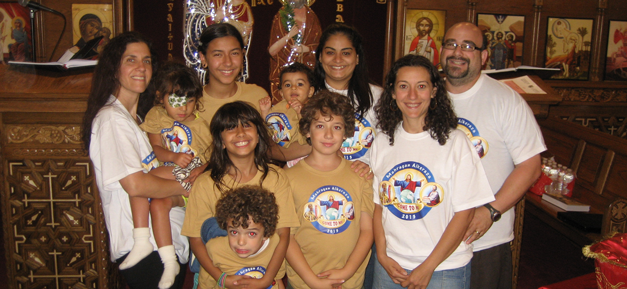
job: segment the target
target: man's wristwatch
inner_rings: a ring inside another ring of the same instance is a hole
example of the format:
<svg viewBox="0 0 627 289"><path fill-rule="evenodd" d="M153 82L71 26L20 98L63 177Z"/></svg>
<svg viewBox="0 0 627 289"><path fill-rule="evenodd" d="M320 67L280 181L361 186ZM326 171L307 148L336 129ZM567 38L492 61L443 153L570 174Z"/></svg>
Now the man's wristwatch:
<svg viewBox="0 0 627 289"><path fill-rule="evenodd" d="M496 222L500 220L501 216L501 212L497 210L488 203L483 206L485 207L489 210L491 219L494 222Z"/></svg>

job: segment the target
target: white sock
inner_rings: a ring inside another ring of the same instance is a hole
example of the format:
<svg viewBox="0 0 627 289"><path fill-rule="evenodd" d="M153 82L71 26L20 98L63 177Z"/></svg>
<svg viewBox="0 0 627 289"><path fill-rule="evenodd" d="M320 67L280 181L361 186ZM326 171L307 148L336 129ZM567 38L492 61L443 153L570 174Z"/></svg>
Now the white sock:
<svg viewBox="0 0 627 289"><path fill-rule="evenodd" d="M147 226L142 228L137 228L133 229L133 235L134 243L133 247L124 261L120 264L119 269L122 270L132 267L138 263L154 251L154 246L149 242L150 234L150 230Z"/></svg>
<svg viewBox="0 0 627 289"><path fill-rule="evenodd" d="M180 271L180 267L175 253L175 249L173 245L167 245L169 246L164 246L158 249L161 260L164 265L164 271L161 277L158 287L161 289L166 289L170 288L173 284L177 275Z"/></svg>

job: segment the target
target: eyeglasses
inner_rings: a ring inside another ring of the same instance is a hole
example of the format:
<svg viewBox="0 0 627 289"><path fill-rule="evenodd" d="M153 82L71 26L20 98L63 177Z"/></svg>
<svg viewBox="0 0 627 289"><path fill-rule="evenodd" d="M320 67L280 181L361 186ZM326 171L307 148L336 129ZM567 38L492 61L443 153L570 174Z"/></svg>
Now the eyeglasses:
<svg viewBox="0 0 627 289"><path fill-rule="evenodd" d="M455 50L458 46L460 47L462 51L466 51L471 52L477 50L482 50L482 47L477 47L475 44L471 43L466 43L458 44L454 42L447 42L443 44L443 48L449 50Z"/></svg>

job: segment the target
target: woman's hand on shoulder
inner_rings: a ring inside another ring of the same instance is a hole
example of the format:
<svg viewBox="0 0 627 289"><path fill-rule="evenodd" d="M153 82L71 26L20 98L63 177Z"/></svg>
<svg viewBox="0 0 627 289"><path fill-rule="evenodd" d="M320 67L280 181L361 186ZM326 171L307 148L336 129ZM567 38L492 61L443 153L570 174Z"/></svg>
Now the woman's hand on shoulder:
<svg viewBox="0 0 627 289"><path fill-rule="evenodd" d="M357 160L351 164L351 168L362 177L364 177L369 180L372 179L374 175L369 165L361 161Z"/></svg>

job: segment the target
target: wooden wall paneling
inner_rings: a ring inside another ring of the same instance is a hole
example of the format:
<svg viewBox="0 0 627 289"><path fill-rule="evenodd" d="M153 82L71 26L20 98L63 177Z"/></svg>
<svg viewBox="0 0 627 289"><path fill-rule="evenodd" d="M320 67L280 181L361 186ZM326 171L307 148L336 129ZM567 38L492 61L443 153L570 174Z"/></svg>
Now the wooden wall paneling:
<svg viewBox="0 0 627 289"><path fill-rule="evenodd" d="M22 69L1 65L0 70L0 112L0 166L2 177L0 193L0 217L3 228L5 255L7 272L9 282L3 288L122 288L117 270L110 260L107 232L92 166L81 142L80 128L92 77L92 73L64 72L51 72L29 69Z"/></svg>
<svg viewBox="0 0 627 289"><path fill-rule="evenodd" d="M603 161L606 151L603 147L593 144L588 143L587 145L577 173L578 180L582 180L584 184L589 190L594 191L595 184L602 166Z"/></svg>
<svg viewBox="0 0 627 289"><path fill-rule="evenodd" d="M596 182L595 189L595 193L601 195L603 192L605 188L606 182L608 178L608 176L612 167L615 154L612 150L608 150L605 155L603 159L603 163L598 175Z"/></svg>
<svg viewBox="0 0 627 289"><path fill-rule="evenodd" d="M578 172L582 157L586 147L586 142L583 140L579 140L576 150L572 159L572 162L569 167L572 169L575 174Z"/></svg>
<svg viewBox="0 0 627 289"><path fill-rule="evenodd" d="M91 164L82 146L80 138L80 125L83 113L38 113L26 115L19 112L7 112L2 114L2 158L3 170L2 217L5 230L9 280L8 288L115 288L116 276L111 270L107 237L100 201Z"/></svg>

